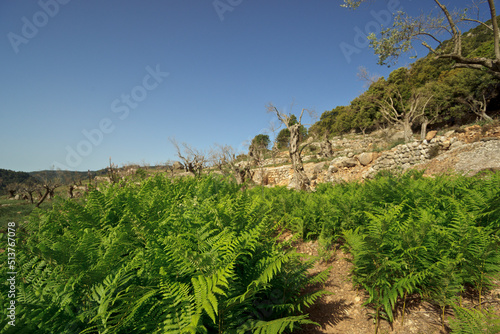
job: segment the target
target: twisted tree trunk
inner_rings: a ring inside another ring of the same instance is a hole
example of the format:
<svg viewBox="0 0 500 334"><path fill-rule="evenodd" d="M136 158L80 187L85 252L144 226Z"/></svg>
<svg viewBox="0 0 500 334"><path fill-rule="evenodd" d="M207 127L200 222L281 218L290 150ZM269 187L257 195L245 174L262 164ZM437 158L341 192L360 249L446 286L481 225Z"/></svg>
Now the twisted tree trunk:
<svg viewBox="0 0 500 334"><path fill-rule="evenodd" d="M300 123L290 126L289 127L290 133L289 152L294 172L293 178L291 183L288 187L293 187L297 189L308 190L310 185L310 181L304 170L303 163L300 154L299 146L300 132Z"/></svg>

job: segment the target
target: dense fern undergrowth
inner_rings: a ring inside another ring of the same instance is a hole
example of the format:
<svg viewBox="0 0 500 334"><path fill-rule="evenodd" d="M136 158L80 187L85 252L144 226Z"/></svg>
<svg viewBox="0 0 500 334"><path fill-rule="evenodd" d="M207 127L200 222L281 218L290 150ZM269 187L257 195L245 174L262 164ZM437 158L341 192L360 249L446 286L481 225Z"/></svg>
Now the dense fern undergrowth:
<svg viewBox="0 0 500 334"><path fill-rule="evenodd" d="M354 282L368 292L367 306L373 309L375 318L393 322L397 303L417 294L441 308L456 307L458 319L453 325L459 333L471 316L475 322L480 315L489 316L489 312L467 312L459 307L465 290L475 290L480 311L482 298L500 273L500 173L480 177L444 176L425 178L417 171L398 176L382 175L364 183L320 184L315 192L295 192L282 187L245 189L220 176L174 179L159 175L136 184L114 185L90 192L83 201L65 200L56 203L50 211L37 210L31 215L25 232L18 237L16 260L17 267L16 327L11 327L3 315L0 330L6 333L285 333L310 323L306 308L327 292L320 289L328 277L328 270L312 276L308 271L316 261L295 253L288 242L278 242L279 231L288 230L305 239L317 239L325 249L339 242L352 254ZM2 283L0 297L3 311L8 307L8 283ZM0 254L2 278L7 276L7 252ZM492 328L499 324L494 321L483 321L484 326Z"/></svg>

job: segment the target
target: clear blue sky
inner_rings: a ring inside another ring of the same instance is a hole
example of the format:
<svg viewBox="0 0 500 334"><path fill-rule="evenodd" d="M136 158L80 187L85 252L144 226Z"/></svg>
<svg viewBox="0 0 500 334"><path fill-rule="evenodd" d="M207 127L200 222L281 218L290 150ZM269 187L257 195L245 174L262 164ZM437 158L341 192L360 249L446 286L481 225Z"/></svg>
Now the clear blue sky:
<svg viewBox="0 0 500 334"><path fill-rule="evenodd" d="M382 13L394 6L414 14L434 8L434 1L378 1L353 12L339 7L340 0L163 0L55 0L25 1L3 0L0 4L0 20L2 73L0 77L0 168L29 171L57 168L73 170L101 169L107 165L109 157L118 164L147 162L152 165L176 159L174 147L167 138L171 137L205 151L215 143L232 145L237 150L244 151L249 140L266 130L273 116L266 113L265 105L270 102L287 112L291 101L295 102L294 113L300 113L301 108L315 109L318 115L339 105L346 105L365 89L356 75L360 66L385 77L392 69L376 65L376 58L358 32L369 28L378 29L385 18ZM444 1L459 6L470 1ZM409 60L402 58L398 66L408 65ZM216 9L214 4L223 4Z"/></svg>

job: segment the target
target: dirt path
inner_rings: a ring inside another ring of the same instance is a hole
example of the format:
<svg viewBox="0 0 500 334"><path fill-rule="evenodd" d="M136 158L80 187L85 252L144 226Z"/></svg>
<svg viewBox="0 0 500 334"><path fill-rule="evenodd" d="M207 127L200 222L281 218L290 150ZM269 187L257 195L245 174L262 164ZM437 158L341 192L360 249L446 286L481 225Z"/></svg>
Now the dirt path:
<svg viewBox="0 0 500 334"><path fill-rule="evenodd" d="M322 333L335 334L347 333L352 334L375 334L375 324L371 315L373 311L369 308L362 305L366 300L366 296L363 290L358 290L353 287L350 272L353 265L347 260L351 257L340 250L334 250L332 258L328 263L324 262L318 263L311 271L312 273L331 268L329 278L323 287L333 295L327 295L317 302L308 310L310 319L320 324L320 329L316 326L308 326L296 333L305 334L318 334ZM403 326L401 316L396 314L392 329L388 322L381 321L378 333L383 334L428 334L449 333L449 327L443 332L442 327L440 310L427 302L422 301L416 295L413 299L408 298ZM318 247L317 242L300 243L296 245L297 252L314 256L318 255ZM500 302L499 289L491 292L489 298ZM500 317L500 304L494 303L491 305L497 305L497 312ZM451 316L451 312L447 312L445 319ZM398 308L401 315L402 304Z"/></svg>

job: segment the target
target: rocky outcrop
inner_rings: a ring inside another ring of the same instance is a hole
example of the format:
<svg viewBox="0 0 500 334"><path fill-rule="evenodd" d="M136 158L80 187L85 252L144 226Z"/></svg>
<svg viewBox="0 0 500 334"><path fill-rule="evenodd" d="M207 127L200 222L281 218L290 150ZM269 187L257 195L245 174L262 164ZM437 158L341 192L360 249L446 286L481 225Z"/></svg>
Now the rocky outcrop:
<svg viewBox="0 0 500 334"><path fill-rule="evenodd" d="M500 170L500 137L487 137L476 142L468 144L458 140L454 141L450 146L449 150L441 154L434 159L424 164L418 166L418 169L425 170L427 175L430 175L445 172L450 170L468 175L474 175L481 171L490 170Z"/></svg>
<svg viewBox="0 0 500 334"><path fill-rule="evenodd" d="M472 143L469 151L462 152L457 154L455 166L456 171L465 173L469 175L473 175L484 170L500 170L500 140L497 138L490 138L490 140Z"/></svg>

